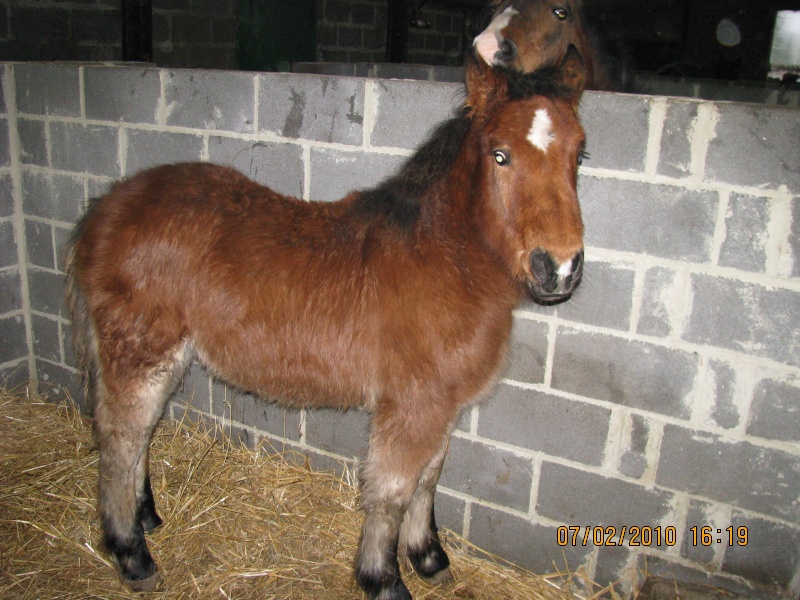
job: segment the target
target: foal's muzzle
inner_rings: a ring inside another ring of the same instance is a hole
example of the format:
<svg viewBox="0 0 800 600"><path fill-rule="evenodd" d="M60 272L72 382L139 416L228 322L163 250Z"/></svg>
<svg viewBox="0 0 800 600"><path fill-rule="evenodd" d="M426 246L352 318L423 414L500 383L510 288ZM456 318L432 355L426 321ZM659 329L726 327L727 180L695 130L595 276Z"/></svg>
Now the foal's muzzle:
<svg viewBox="0 0 800 600"><path fill-rule="evenodd" d="M571 260L561 263L557 263L548 252L542 249L537 249L532 252L530 259L531 271L535 279L529 284L531 294L536 301L547 304L552 304L568 299L581 280L583 270L584 256L583 250L579 251Z"/></svg>

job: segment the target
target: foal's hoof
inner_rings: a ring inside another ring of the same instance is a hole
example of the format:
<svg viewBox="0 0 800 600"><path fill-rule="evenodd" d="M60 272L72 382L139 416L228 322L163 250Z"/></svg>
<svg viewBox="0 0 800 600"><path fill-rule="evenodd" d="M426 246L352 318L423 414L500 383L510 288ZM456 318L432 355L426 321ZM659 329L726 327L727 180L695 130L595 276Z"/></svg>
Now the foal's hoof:
<svg viewBox="0 0 800 600"><path fill-rule="evenodd" d="M436 586L446 584L455 580L449 567L447 567L430 576L419 574L420 578L429 584Z"/></svg>
<svg viewBox="0 0 800 600"><path fill-rule="evenodd" d="M123 583L131 590L135 592L152 592L158 589L162 581L160 575L157 571L152 575L144 579L134 580L122 579Z"/></svg>

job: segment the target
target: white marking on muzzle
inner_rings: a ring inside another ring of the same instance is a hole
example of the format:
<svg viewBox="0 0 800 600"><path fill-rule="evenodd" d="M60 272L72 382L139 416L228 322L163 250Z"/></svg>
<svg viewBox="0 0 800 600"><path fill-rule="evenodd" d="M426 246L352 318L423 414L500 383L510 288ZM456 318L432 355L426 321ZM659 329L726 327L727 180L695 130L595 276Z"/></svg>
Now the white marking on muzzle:
<svg viewBox="0 0 800 600"><path fill-rule="evenodd" d="M555 138L552 132L552 122L546 109L537 109L535 113L527 138L534 146L544 152L546 152L549 146Z"/></svg>
<svg viewBox="0 0 800 600"><path fill-rule="evenodd" d="M500 49L500 44L503 38L501 34L502 30L507 26L511 18L518 13L513 7L509 7L497 15L496 15L484 31L475 38L473 44L477 52L488 65L493 65L495 55Z"/></svg>

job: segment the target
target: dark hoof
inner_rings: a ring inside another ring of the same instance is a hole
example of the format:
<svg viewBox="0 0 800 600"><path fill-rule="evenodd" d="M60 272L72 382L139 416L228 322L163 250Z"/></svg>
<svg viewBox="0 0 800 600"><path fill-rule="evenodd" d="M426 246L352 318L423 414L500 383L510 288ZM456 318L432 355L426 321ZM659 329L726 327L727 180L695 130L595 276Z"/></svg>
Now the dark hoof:
<svg viewBox="0 0 800 600"><path fill-rule="evenodd" d="M356 576L357 582L367 595L370 600L413 600L411 595L399 576L394 574L381 576L372 575L357 571Z"/></svg>
<svg viewBox="0 0 800 600"><path fill-rule="evenodd" d="M449 558L438 540L433 539L425 549L419 551L407 550L408 557L415 571L421 578L430 583L436 585L452 581L453 577L449 569L450 563Z"/></svg>
<svg viewBox="0 0 800 600"><path fill-rule="evenodd" d="M152 591L157 587L160 580L157 567L146 545L142 532L131 541L123 542L110 536L105 537L104 544L116 565L119 576L123 583L134 591Z"/></svg>
<svg viewBox="0 0 800 600"><path fill-rule="evenodd" d="M131 590L135 592L152 592L157 590L161 583L161 578L160 573L156 572L146 579L138 580L129 580L122 577L122 582Z"/></svg>

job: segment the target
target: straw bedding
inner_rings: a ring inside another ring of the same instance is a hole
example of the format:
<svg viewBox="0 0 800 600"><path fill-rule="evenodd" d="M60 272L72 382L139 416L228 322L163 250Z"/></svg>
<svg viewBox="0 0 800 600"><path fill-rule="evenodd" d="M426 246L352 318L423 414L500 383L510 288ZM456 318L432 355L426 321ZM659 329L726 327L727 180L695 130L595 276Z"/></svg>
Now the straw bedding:
<svg viewBox="0 0 800 600"><path fill-rule="evenodd" d="M361 522L356 490L343 478L311 470L299 455L276 454L263 447L249 450L225 440L225 436L203 424L163 422L154 437L151 452L151 475L157 506L166 524L147 538L165 582L152 598L354 599L363 597L352 576L352 564ZM90 422L66 403L51 404L42 397L0 390L0 598L142 598L120 585L107 557L99 547L100 534L96 508L97 453L93 448ZM477 555L479 551L452 533L444 532L444 543L450 554L455 583L440 587L428 586L404 568L404 579L416 599L565 599L575 597L554 583L570 583L564 574L547 579Z"/></svg>

